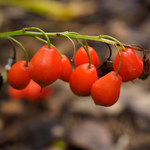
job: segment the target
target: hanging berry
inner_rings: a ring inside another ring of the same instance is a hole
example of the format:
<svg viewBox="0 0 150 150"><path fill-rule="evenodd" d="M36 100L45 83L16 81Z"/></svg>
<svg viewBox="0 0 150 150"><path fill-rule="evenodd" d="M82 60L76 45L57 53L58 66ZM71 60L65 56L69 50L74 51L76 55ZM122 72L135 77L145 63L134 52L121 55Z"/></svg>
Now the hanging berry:
<svg viewBox="0 0 150 150"><path fill-rule="evenodd" d="M76 67L82 64L88 63L89 61L89 59L87 53L83 47L82 45L77 51L74 58L74 63ZM88 47L88 52L90 56L91 60L91 64L93 64L96 68L99 64L99 59L98 55L94 49L95 48L93 48L89 46Z"/></svg>
<svg viewBox="0 0 150 150"><path fill-rule="evenodd" d="M118 74L117 76L115 71L112 71L110 72L104 76L100 78L96 81L93 84L91 88L91 95L95 103L95 104L103 106L111 106L116 103L119 97L120 93L120 89L122 81L122 77Z"/></svg>
<svg viewBox="0 0 150 150"><path fill-rule="evenodd" d="M62 64L60 56L56 48L51 45L50 49L49 47L48 49L48 45L45 45L38 50L38 51L32 58L29 65L29 74L32 80L33 80L41 86L41 88L42 88L52 83L58 79L61 75L62 71Z"/></svg>
<svg viewBox="0 0 150 150"><path fill-rule="evenodd" d="M8 71L7 76L8 82L13 88L17 89L21 89L25 88L28 84L30 80L30 78L28 70L28 66L25 66L26 62L27 61L21 60L23 61L16 62L16 63L12 65L11 69ZM29 66L29 63L28 64Z"/></svg>
<svg viewBox="0 0 150 150"><path fill-rule="evenodd" d="M72 66L67 56L63 55L62 56L61 60L62 64L62 72L60 76L60 79L66 82L69 82L69 79L72 72Z"/></svg>
<svg viewBox="0 0 150 150"><path fill-rule="evenodd" d="M71 90L77 95L84 96L90 95L90 92L92 84L98 79L97 72L95 66L91 64L91 66L89 69L89 63L87 63L81 65L76 68L75 69L72 73L70 77L69 83L70 85Z"/></svg>
<svg viewBox="0 0 150 150"><path fill-rule="evenodd" d="M121 55L121 66L119 72L120 76L121 75L123 82L131 81L139 77L141 74L143 70L143 63L142 59L138 54L134 52L134 50L130 48L126 48L126 51L124 51L121 47L120 51ZM116 57L113 65L114 71L117 71L119 63L119 56L118 53Z"/></svg>

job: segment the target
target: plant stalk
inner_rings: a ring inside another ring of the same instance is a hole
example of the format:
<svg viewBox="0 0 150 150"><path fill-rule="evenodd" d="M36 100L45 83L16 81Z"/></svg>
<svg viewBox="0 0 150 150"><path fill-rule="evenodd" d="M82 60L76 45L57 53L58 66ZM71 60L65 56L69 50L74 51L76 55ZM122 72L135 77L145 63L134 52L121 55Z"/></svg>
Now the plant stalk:
<svg viewBox="0 0 150 150"><path fill-rule="evenodd" d="M74 40L81 39L96 41L98 41L110 44L115 46L116 42L116 41L110 39L104 38L100 36L94 36L82 35L75 32L61 32L55 33L45 32L46 35L50 38L58 38L63 39L69 37L69 38ZM30 31L26 31L26 28L23 28L23 29L15 31L6 32L0 33L0 39L7 39L10 37L27 36L34 37L43 37L44 35L44 34L40 32Z"/></svg>

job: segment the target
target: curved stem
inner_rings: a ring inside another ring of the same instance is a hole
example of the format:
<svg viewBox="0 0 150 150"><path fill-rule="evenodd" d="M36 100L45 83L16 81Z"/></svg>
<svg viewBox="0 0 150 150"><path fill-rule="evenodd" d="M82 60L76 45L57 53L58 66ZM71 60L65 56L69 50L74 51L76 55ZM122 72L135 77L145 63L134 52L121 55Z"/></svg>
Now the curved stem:
<svg viewBox="0 0 150 150"><path fill-rule="evenodd" d="M45 40L37 36L35 36L36 39L45 43L46 44L47 44L49 43Z"/></svg>
<svg viewBox="0 0 150 150"><path fill-rule="evenodd" d="M28 66L29 58L28 54L26 50L20 42L11 37L8 38L10 39L19 45L20 45L20 47L24 50L26 57L26 62L25 67L27 67Z"/></svg>
<svg viewBox="0 0 150 150"><path fill-rule="evenodd" d="M122 47L123 51L127 51L126 50L123 44L119 41L113 37L106 35L100 35L101 38L106 38L110 39L114 41L120 45Z"/></svg>
<svg viewBox="0 0 150 150"><path fill-rule="evenodd" d="M76 52L76 48L74 43L72 39L68 36L62 33L57 33L57 36L62 35L69 39L72 43L73 45L74 50L74 54L71 60L72 62L74 59L75 54Z"/></svg>
<svg viewBox="0 0 150 150"><path fill-rule="evenodd" d="M35 38L47 44L49 43L45 40L37 36ZM62 56L59 50L52 44L51 45L56 48L59 54L60 58L62 58Z"/></svg>
<svg viewBox="0 0 150 150"><path fill-rule="evenodd" d="M63 58L62 55L58 49L52 44L51 45L58 50L56 51L58 52L61 59Z"/></svg>
<svg viewBox="0 0 150 150"><path fill-rule="evenodd" d="M88 44L86 40L84 38L83 40L86 46L87 51L88 49Z"/></svg>
<svg viewBox="0 0 150 150"><path fill-rule="evenodd" d="M88 68L91 68L91 60L90 55L88 51L88 46L86 42L86 47L84 46L82 42L78 39L78 41L85 50L88 56L89 61L89 65Z"/></svg>
<svg viewBox="0 0 150 150"><path fill-rule="evenodd" d="M119 63L118 68L115 74L117 76L120 70L121 64L121 54L119 49L117 45L115 45L116 48L118 52L119 58Z"/></svg>
<svg viewBox="0 0 150 150"><path fill-rule="evenodd" d="M110 52L109 55L110 56L106 59L110 60L112 55L112 50L109 44L105 43L108 47Z"/></svg>
<svg viewBox="0 0 150 150"><path fill-rule="evenodd" d="M13 54L12 59L15 60L16 60L16 50L13 42L11 41L13 40L8 39L8 40L12 46L13 50Z"/></svg>
<svg viewBox="0 0 150 150"><path fill-rule="evenodd" d="M44 31L39 28L35 27L27 27L29 28L24 28L23 30L24 32L28 30L37 30L41 32L46 38L47 40L48 48L50 48L51 42L50 44L50 40L48 36Z"/></svg>

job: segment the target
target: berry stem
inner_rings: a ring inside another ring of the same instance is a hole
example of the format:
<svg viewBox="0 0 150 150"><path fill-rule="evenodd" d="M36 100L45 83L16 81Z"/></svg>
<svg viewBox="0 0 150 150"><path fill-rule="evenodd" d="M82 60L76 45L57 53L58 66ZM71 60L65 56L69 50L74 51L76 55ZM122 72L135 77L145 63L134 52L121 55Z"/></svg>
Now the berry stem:
<svg viewBox="0 0 150 150"><path fill-rule="evenodd" d="M62 35L67 38L72 42L74 50L74 54L71 60L72 61L73 61L76 51L75 43L73 41L70 37L62 33L57 33L57 36Z"/></svg>
<svg viewBox="0 0 150 150"><path fill-rule="evenodd" d="M122 47L123 51L127 51L126 50L123 44L119 41L113 37L112 36L104 35L100 35L101 38L106 38L110 39L114 41L120 45ZM116 45L115 43L114 47Z"/></svg>
<svg viewBox="0 0 150 150"><path fill-rule="evenodd" d="M88 68L91 68L91 60L90 55L88 51L88 43L87 43L85 39L84 41L86 46L84 46L84 45L78 38L78 41L85 50L88 56L89 61L89 65Z"/></svg>
<svg viewBox="0 0 150 150"><path fill-rule="evenodd" d="M49 49L51 45L50 40L48 36L44 31L39 28L35 27L27 27L29 28L24 28L23 30L24 32L28 30L37 30L41 32L46 38L47 40L48 47Z"/></svg>
<svg viewBox="0 0 150 150"><path fill-rule="evenodd" d="M58 52L61 59L63 58L62 55L58 49L52 44L51 45L57 49L57 53Z"/></svg>
<svg viewBox="0 0 150 150"><path fill-rule="evenodd" d="M36 39L40 41L46 43L44 44L48 44L49 43L45 40L37 36L35 36Z"/></svg>
<svg viewBox="0 0 150 150"><path fill-rule="evenodd" d="M119 58L119 63L118 68L115 74L117 76L120 70L121 64L121 54L119 49L117 45L115 45L116 48L118 52Z"/></svg>
<svg viewBox="0 0 150 150"><path fill-rule="evenodd" d="M35 38L47 44L49 43L45 40L37 36ZM52 46L56 48L59 54L60 58L62 58L62 56L59 50L51 43Z"/></svg>
<svg viewBox="0 0 150 150"><path fill-rule="evenodd" d="M109 44L105 43L108 47L110 52L109 54L109 58L108 56L107 60L110 60L112 55L112 50Z"/></svg>
<svg viewBox="0 0 150 150"><path fill-rule="evenodd" d="M8 38L10 39L16 43L22 48L25 53L26 57L26 62L25 67L27 67L28 66L29 58L28 54L26 50L22 44L18 41L15 39L11 37Z"/></svg>
<svg viewBox="0 0 150 150"><path fill-rule="evenodd" d="M8 40L12 46L13 50L13 54L12 58L15 62L16 58L16 49L13 42L11 41L13 40L8 39Z"/></svg>

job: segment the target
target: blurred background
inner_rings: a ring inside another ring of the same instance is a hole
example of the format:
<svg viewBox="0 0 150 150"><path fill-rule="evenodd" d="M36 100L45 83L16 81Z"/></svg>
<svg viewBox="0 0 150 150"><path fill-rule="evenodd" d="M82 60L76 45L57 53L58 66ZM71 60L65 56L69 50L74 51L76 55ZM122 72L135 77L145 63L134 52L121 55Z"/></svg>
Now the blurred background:
<svg viewBox="0 0 150 150"><path fill-rule="evenodd" d="M5 81L0 92L0 150L146 150L150 149L150 79L143 80L137 79L133 82L123 83L121 90L120 97L117 103L113 106L108 108L95 105L90 97L80 97L73 94L70 89L68 83L58 80L50 86L52 92L49 97L38 101L29 101L25 99L17 100L9 96L8 89L9 85L7 84L5 66L8 62L8 57L13 55L12 45L5 39L0 39L0 71ZM114 37L123 43L130 44L136 44L142 46L145 50L150 50L150 0L60 0L0 0L0 32L5 32L19 30L25 27L37 27L47 32L57 32L70 31L77 32L84 35L97 35L106 34ZM17 40L21 42L28 51L30 59L44 43L30 37L16 37ZM68 39L50 39L53 44L59 49L61 53L66 54L70 60L73 56L73 45ZM104 43L88 41L89 45L95 48L101 60L109 55L108 47ZM17 60L25 59L25 55L21 48L15 44L17 52ZM117 51L112 47L113 51L112 59L114 59ZM77 50L80 46L75 42Z"/></svg>

